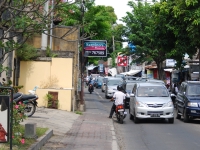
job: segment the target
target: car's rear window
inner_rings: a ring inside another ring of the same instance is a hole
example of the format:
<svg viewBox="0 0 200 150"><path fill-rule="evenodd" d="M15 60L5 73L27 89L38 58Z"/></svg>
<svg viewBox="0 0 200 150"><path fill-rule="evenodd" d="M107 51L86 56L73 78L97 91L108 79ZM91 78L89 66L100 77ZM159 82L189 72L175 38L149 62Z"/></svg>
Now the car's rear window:
<svg viewBox="0 0 200 150"><path fill-rule="evenodd" d="M140 97L167 97L169 96L166 88L165 88L161 86L147 86L143 87L138 87L137 92L137 96Z"/></svg>
<svg viewBox="0 0 200 150"><path fill-rule="evenodd" d="M109 86L122 84L122 81L118 80L108 80L107 85L109 85Z"/></svg>
<svg viewBox="0 0 200 150"><path fill-rule="evenodd" d="M187 94L187 95L192 96L200 96L200 85L188 85Z"/></svg>

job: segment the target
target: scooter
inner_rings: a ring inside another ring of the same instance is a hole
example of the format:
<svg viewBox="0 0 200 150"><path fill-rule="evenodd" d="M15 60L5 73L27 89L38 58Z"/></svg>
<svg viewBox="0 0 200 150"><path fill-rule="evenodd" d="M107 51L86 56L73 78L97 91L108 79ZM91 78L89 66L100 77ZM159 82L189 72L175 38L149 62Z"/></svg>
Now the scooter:
<svg viewBox="0 0 200 150"><path fill-rule="evenodd" d="M124 106L122 103L121 105L117 105L116 108L115 112L116 116L116 117L119 123L120 122L122 125L123 123L123 121L127 114L127 112L125 112Z"/></svg>
<svg viewBox="0 0 200 150"><path fill-rule="evenodd" d="M24 112L27 117L30 117L35 113L37 105L37 101L35 101L39 98L38 97L33 91L35 90L29 90L30 93L30 91L33 93L29 94L25 94L18 92L19 93L14 93L13 97L13 101L17 103L18 105L20 102L23 103L25 106L25 110Z"/></svg>
<svg viewBox="0 0 200 150"><path fill-rule="evenodd" d="M176 95L173 93L170 94L173 104L174 104L174 108L176 108Z"/></svg>

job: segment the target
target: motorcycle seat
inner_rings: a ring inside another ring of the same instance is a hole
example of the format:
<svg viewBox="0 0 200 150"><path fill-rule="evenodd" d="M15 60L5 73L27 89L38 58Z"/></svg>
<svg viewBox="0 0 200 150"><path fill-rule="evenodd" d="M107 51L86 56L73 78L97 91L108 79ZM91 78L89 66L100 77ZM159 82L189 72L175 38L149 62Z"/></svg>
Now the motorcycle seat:
<svg viewBox="0 0 200 150"><path fill-rule="evenodd" d="M23 94L21 93L14 93L13 96L13 101L16 101L21 98Z"/></svg>
<svg viewBox="0 0 200 150"><path fill-rule="evenodd" d="M23 95L21 99L24 100L36 98L36 96L34 95Z"/></svg>

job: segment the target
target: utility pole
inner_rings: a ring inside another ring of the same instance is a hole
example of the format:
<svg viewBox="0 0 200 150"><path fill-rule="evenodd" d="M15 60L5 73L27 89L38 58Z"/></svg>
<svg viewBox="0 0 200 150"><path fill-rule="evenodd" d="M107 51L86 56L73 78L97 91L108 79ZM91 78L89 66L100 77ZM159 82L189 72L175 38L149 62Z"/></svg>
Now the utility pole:
<svg viewBox="0 0 200 150"><path fill-rule="evenodd" d="M112 36L113 44L113 53L115 51L115 47L114 36Z"/></svg>
<svg viewBox="0 0 200 150"><path fill-rule="evenodd" d="M41 44L41 50L46 50L47 46L47 42L48 38L47 34L48 32L45 28L43 32L45 33L42 33ZM47 0L44 7L44 16L48 15L49 9L49 0ZM45 25L48 26L48 25L49 24Z"/></svg>
<svg viewBox="0 0 200 150"><path fill-rule="evenodd" d="M83 111L84 111L84 97L83 99L84 93L84 16L85 6L85 2L86 1L82 0L81 6L82 16L81 21L82 19L82 27L81 34L82 38L81 36L82 40L81 42L82 44L81 63L81 87L80 102L80 110Z"/></svg>
<svg viewBox="0 0 200 150"><path fill-rule="evenodd" d="M54 15L53 11L54 7L54 0L52 0L51 3L51 23L50 27L51 25L50 34L50 41L49 45L50 43L49 47L52 51L52 42L53 28L53 19Z"/></svg>

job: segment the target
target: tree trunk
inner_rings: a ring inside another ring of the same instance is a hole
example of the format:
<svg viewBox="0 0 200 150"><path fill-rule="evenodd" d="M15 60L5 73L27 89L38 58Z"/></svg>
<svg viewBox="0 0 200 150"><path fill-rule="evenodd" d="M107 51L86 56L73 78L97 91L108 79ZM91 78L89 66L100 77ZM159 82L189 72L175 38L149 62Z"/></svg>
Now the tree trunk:
<svg viewBox="0 0 200 150"><path fill-rule="evenodd" d="M164 63L158 61L157 63L156 61L158 72L158 79L161 80L165 80L164 69L162 64Z"/></svg>

